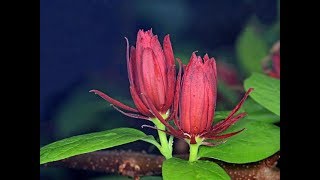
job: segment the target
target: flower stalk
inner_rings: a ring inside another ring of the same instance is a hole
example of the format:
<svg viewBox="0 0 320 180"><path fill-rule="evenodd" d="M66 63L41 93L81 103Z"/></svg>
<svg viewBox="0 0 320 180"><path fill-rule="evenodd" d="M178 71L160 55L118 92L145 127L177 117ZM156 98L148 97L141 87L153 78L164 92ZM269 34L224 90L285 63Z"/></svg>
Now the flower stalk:
<svg viewBox="0 0 320 180"><path fill-rule="evenodd" d="M199 147L201 144L202 143L197 143L195 144L189 144L190 149L189 152L190 150L189 158L189 162L197 161L198 159L198 153Z"/></svg>
<svg viewBox="0 0 320 180"><path fill-rule="evenodd" d="M152 118L152 120L151 120L155 125L157 129L158 134L160 142L160 148L158 147L159 150L163 156L165 156L166 159L168 159L172 158L172 142L168 141L166 133L164 132L166 129L165 125L164 125L156 118Z"/></svg>

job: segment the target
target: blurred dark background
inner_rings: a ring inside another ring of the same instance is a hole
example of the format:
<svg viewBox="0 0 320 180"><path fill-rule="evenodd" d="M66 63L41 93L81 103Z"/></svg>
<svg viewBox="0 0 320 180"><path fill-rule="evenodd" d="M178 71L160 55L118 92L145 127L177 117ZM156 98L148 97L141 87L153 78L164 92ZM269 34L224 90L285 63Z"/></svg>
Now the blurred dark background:
<svg viewBox="0 0 320 180"><path fill-rule="evenodd" d="M134 46L138 29L148 30L152 27L154 34L158 34L161 44L166 33L170 35L175 55L187 63L193 51L198 50L197 54L202 56L207 53L218 61L225 62L235 69L237 77L240 82L253 71L261 71L259 64L264 55L256 56L254 61L246 61L242 58L246 53L241 50L250 51L260 51L267 54L273 43L279 39L279 25L278 0L258 0L193 1L189 0L161 1L139 0L134 1L126 0L64 0L48 1L40 0L40 7L40 136L40 147L56 140L74 135L125 126L139 128L143 124L150 124L144 121L125 117L110 107L108 103L87 91L91 89L98 89L123 102L132 105L128 84L125 55L126 47L124 37L128 37L130 44ZM90 173L57 169L41 169L41 179L88 179L95 176ZM124 149L143 150L153 153L157 153L148 144L138 142L133 146L120 146ZM229 106L219 100L217 107L221 109ZM144 129L148 134L154 134L153 130ZM230 100L231 108L234 101Z"/></svg>

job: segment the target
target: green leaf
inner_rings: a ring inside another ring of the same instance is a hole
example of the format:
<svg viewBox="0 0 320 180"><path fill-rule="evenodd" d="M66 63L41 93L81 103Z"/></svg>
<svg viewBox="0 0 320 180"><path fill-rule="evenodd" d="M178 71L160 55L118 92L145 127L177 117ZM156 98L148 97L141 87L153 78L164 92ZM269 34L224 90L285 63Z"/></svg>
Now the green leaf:
<svg viewBox="0 0 320 180"><path fill-rule="evenodd" d="M141 140L147 142L154 145L155 146L159 149L161 146L158 142L159 141L155 140L154 136L150 135L147 135L147 136L139 140Z"/></svg>
<svg viewBox="0 0 320 180"><path fill-rule="evenodd" d="M230 138L224 143L214 147L200 146L199 155L201 157L207 157L216 159L232 163L244 163L255 162L267 158L275 153L280 150L280 128L272 124L261 122L254 121L244 118L234 125L228 129L225 133L234 132L241 129L245 128L247 129L238 134Z"/></svg>
<svg viewBox="0 0 320 180"><path fill-rule="evenodd" d="M108 130L104 131L81 135L75 136L61 140L55 142L45 146L40 149L40 164L42 164L67 158L73 156L91 152L116 146L136 141L148 137L143 132L132 128L118 128L116 129Z"/></svg>
<svg viewBox="0 0 320 180"><path fill-rule="evenodd" d="M182 180L180 179L186 180L205 180L220 179L218 180L230 179L229 175L217 164L213 162L200 160L193 162L191 162L184 160L176 158L171 158L169 159L164 161L162 169L163 180Z"/></svg>
<svg viewBox="0 0 320 180"><path fill-rule="evenodd" d="M254 90L250 95L250 97L267 109L276 114L280 116L280 80L278 79L272 78L262 74L257 73L253 73L249 78L245 80L244 85L244 86L247 91L250 87L254 88Z"/></svg>
<svg viewBox="0 0 320 180"><path fill-rule="evenodd" d="M261 61L268 53L268 47L266 42L262 37L256 30L254 25L250 23L247 26L241 34L236 43L236 50L239 61L241 65L248 75L251 72L262 72Z"/></svg>
<svg viewBox="0 0 320 180"><path fill-rule="evenodd" d="M246 118L255 121L259 121L267 123L275 123L280 121L280 117L272 112L268 110L250 98L248 98L241 109L240 108L239 112L246 112L247 114Z"/></svg>
<svg viewBox="0 0 320 180"><path fill-rule="evenodd" d="M248 98L245 102L242 107L238 112L238 113L245 112L247 113L246 119L248 119L254 121L259 121L267 123L275 123L280 121L280 117L266 109L256 102L250 98ZM222 120L223 120L229 115L231 111L216 111L215 114L214 119L214 123L216 123Z"/></svg>

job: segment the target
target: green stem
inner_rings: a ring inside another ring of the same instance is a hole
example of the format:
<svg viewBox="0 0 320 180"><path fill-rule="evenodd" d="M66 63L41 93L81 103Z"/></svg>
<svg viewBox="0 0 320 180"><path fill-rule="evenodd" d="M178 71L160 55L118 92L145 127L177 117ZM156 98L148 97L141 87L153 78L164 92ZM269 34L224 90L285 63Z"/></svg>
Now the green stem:
<svg viewBox="0 0 320 180"><path fill-rule="evenodd" d="M192 162L198 160L198 150L201 143L196 143L198 144L189 144L190 149L189 162Z"/></svg>
<svg viewBox="0 0 320 180"><path fill-rule="evenodd" d="M153 118L155 119L152 119L152 121L159 130L156 131L158 131L158 135L160 140L161 147L159 148L158 148L160 152L164 155L166 159L170 159L172 156L172 149L169 144L166 133L164 132L162 132L165 131L165 127L157 118ZM162 131L160 130L164 130Z"/></svg>

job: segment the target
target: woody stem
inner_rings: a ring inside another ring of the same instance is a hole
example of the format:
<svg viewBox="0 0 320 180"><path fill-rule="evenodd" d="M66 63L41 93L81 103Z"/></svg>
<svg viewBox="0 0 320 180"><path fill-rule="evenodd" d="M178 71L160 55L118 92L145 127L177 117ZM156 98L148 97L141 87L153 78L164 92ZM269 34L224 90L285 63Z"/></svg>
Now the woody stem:
<svg viewBox="0 0 320 180"><path fill-rule="evenodd" d="M165 131L165 125L162 124L157 118L153 118L152 121L159 130L156 131L158 131L158 135L160 140L161 147L159 149L160 152L164 155L166 159L168 159L172 157L172 141L170 144L168 141L167 136L165 132L162 132ZM162 131L160 130L164 130Z"/></svg>

